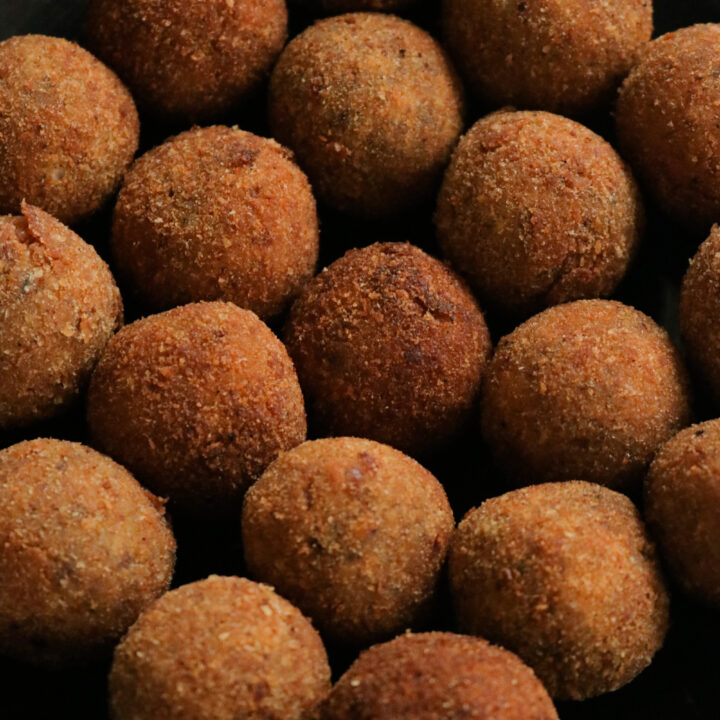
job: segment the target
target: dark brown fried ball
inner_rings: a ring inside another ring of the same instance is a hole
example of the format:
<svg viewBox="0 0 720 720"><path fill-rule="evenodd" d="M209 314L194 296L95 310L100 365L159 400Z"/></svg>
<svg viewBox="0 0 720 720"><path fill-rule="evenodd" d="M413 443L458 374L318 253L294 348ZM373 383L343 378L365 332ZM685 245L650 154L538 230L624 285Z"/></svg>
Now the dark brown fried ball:
<svg viewBox="0 0 720 720"><path fill-rule="evenodd" d="M542 112L499 112L478 121L459 143L443 182L435 219L441 247L456 268L468 277L480 294L491 304L509 313L527 313L570 300L609 295L623 276L639 240L643 224L643 212L639 193L629 170L607 142L583 126L565 118Z"/></svg>
<svg viewBox="0 0 720 720"><path fill-rule="evenodd" d="M717 80L718 48L720 41L720 24L688 27L662 36L650 43L621 87L616 112L617 133L621 148L643 182L656 198L662 210L688 223L705 227L720 219L720 129L717 122L720 88Z"/></svg>
<svg viewBox="0 0 720 720"><path fill-rule="evenodd" d="M143 489L123 467L86 446L63 441L39 439L11 446L0 453L0 653L38 663L64 663L82 661L111 648L144 609L167 589L173 573L176 543L165 519L162 502Z"/></svg>
<svg viewBox="0 0 720 720"><path fill-rule="evenodd" d="M318 634L298 610L268 587L241 578L212 576L204 580L183 586L166 594L141 616L117 648L110 676L110 699L113 720L157 720L162 717L194 720L309 720L314 708L330 689L330 671L324 647Z"/></svg>
<svg viewBox="0 0 720 720"><path fill-rule="evenodd" d="M547 110L567 115L584 114L611 100L614 91L630 69L638 54L652 36L652 0L521 0L510 2L491 0L443 0L442 16L446 43L471 89L493 106L512 105L522 108Z"/></svg>
<svg viewBox="0 0 720 720"><path fill-rule="evenodd" d="M122 321L122 301L110 271L92 247L54 218L37 208L23 203L21 216L0 216L0 428L19 426L57 414L74 401L85 387L95 364L109 339Z"/></svg>
<svg viewBox="0 0 720 720"><path fill-rule="evenodd" d="M269 73L287 38L287 13L285 0L205 0L198 2L178 0L91 0L85 30L87 42L125 81L136 96L139 104L155 114L185 119L209 119L230 110L251 94Z"/></svg>
<svg viewBox="0 0 720 720"><path fill-rule="evenodd" d="M364 11L369 12L400 12L416 4L418 0L291 0L291 4L301 8L316 15L337 15L345 13Z"/></svg>
<svg viewBox="0 0 720 720"><path fill-rule="evenodd" d="M617 489L629 489L641 479L657 447L690 422L685 370L665 331L641 312L615 301L585 300L558 306L536 315L501 340L487 370L483 393L482 430L486 442L504 472L518 485L581 478Z"/></svg>
<svg viewBox="0 0 720 720"><path fill-rule="evenodd" d="M135 163L126 177L115 208L112 243L117 269L148 307L159 310L193 301L226 299L265 317L279 314L313 275L318 252L318 224L314 198L304 173L292 162L290 154L275 142L237 129L214 127L187 131L148 152Z"/></svg>
<svg viewBox="0 0 720 720"><path fill-rule="evenodd" d="M645 511L648 524L659 543L661 552L673 575L688 593L711 605L720 606L720 420L712 420L683 430L661 447L651 465L645 484Z"/></svg>
<svg viewBox="0 0 720 720"><path fill-rule="evenodd" d="M64 39L35 35L12 37L0 44L0 212L17 213L23 200L40 207L66 223L73 223L96 211L116 190L137 149L139 137L139 121L132 97L114 73L81 47Z"/></svg>
<svg viewBox="0 0 720 720"><path fill-rule="evenodd" d="M303 398L293 366L282 343L253 313L224 302L191 304L139 320L120 331L109 343L92 376L88 397L87 417L95 444L127 467L153 491L190 507L228 509L240 502L245 490L283 450L290 449L305 440L306 426Z"/></svg>
<svg viewBox="0 0 720 720"><path fill-rule="evenodd" d="M375 217L394 215L431 197L462 128L462 93L460 84L442 49L430 35L401 18L383 14L357 13L321 20L292 40L282 54L272 73L268 109L274 137L294 151L299 163L308 174L319 198L334 208L364 216Z"/></svg>
<svg viewBox="0 0 720 720"><path fill-rule="evenodd" d="M668 599L653 546L634 505L625 496L593 483L572 481L531 486L489 500L465 516L452 539L449 560L450 583L458 619L463 630L497 642L517 654L534 669L551 696L560 699L582 699L615 690L630 681L649 664L656 651L662 646L668 623Z"/></svg>
<svg viewBox="0 0 720 720"><path fill-rule="evenodd" d="M453 514L442 486L427 470L395 449L372 441L354 438L332 438L308 442L280 456L248 491L243 508L243 541L247 568L257 579L270 584L307 614L327 639L361 646L393 635L413 625L429 608L454 524Z"/></svg>
<svg viewBox="0 0 720 720"><path fill-rule="evenodd" d="M479 390L483 370L491 345L483 316L465 285L444 265L410 244L382 243L350 251L311 281L293 306L284 336L295 365L313 418L322 434L365 437L389 444L412 455L428 453L450 439L470 413Z"/></svg>
<svg viewBox="0 0 720 720"><path fill-rule="evenodd" d="M531 669L516 656L479 638L453 634L436 632L416 635L407 634L384 644L372 647L364 653L339 680L319 710L319 720L525 720L557 720L558 716L546 691Z"/></svg>

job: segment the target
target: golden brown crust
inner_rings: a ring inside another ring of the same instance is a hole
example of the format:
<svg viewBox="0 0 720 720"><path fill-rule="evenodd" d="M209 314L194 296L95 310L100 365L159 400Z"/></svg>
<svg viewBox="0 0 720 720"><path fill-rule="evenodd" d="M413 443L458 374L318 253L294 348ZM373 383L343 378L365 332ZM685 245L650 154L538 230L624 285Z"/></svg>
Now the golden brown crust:
<svg viewBox="0 0 720 720"><path fill-rule="evenodd" d="M192 301L226 299L265 317L278 315L313 275L318 252L318 224L314 198L304 173L292 162L290 154L275 142L238 129L218 126L184 132L142 156L127 174L115 208L112 245L119 272L147 306L157 311Z"/></svg>
<svg viewBox="0 0 720 720"><path fill-rule="evenodd" d="M239 103L267 76L287 37L287 12L284 0L205 0L198 2L183 0L92 0L88 11L85 32L87 42L127 83L142 106L156 114L197 120L216 117Z"/></svg>
<svg viewBox="0 0 720 720"><path fill-rule="evenodd" d="M584 114L610 100L614 91L631 67L641 49L650 39L652 31L652 0L518 0L512 3L495 0L444 0L442 12L446 43L471 89L494 106L512 105L521 108L548 110L566 115Z"/></svg>
<svg viewBox="0 0 720 720"><path fill-rule="evenodd" d="M374 13L354 13L319 21L291 41L281 55L270 81L269 110L273 136L296 153L299 162L310 178L318 197L337 209L369 217L389 216L430 198L462 128L462 89L442 49L430 35L398 17Z"/></svg>
<svg viewBox="0 0 720 720"><path fill-rule="evenodd" d="M122 321L123 312L120 294L108 267L91 247L68 228L38 208L22 203L22 216L0 216L0 405L0 428L18 426L59 413L84 390L94 366L108 341Z"/></svg>
<svg viewBox="0 0 720 720"><path fill-rule="evenodd" d="M618 689L643 670L663 643L668 623L668 599L654 550L634 505L625 496L592 483L570 481L527 487L487 501L464 517L451 541L449 572L455 606L461 628L512 649L534 669L552 697L581 699Z"/></svg>
<svg viewBox="0 0 720 720"><path fill-rule="evenodd" d="M557 714L547 693L531 669L512 653L478 638L448 633L427 633L414 635L408 634L367 650L339 680L319 710L319 720L489 720L557 720Z"/></svg>
<svg viewBox="0 0 720 720"><path fill-rule="evenodd" d="M303 399L293 366L282 344L254 314L226 302L195 303L142 319L126 327L112 339L93 374L88 395L88 423L96 445L125 465L155 492L187 505L222 508L239 504L246 489L281 451L294 447L305 439L306 427Z"/></svg>
<svg viewBox="0 0 720 720"><path fill-rule="evenodd" d="M429 607L455 522L444 489L432 475L412 459L387 446L358 438L331 438L305 443L279 457L247 492L243 510L243 544L248 569L257 578L272 585L311 618L326 638L362 646L389 637L413 625Z"/></svg>
<svg viewBox="0 0 720 720"><path fill-rule="evenodd" d="M486 301L507 312L527 313L570 300L610 295L622 277L639 241L643 225L643 212L639 193L629 170L607 142L577 122L544 112L498 112L478 121L459 142L443 181L435 220L442 249L457 269L467 276Z"/></svg>
<svg viewBox="0 0 720 720"><path fill-rule="evenodd" d="M40 207L66 223L73 223L97 210L116 190L137 149L139 137L139 121L132 97L116 76L87 51L67 40L37 35L12 37L0 45L0 212L17 213L23 200Z"/></svg>
<svg viewBox="0 0 720 720"><path fill-rule="evenodd" d="M322 641L317 633L297 609L266 586L235 577L212 577L186 585L166 594L142 615L116 650L110 678L111 709L114 720L156 720L161 717L185 720L309 720L315 706L330 690L330 671Z"/></svg>
<svg viewBox="0 0 720 720"><path fill-rule="evenodd" d="M557 306L534 316L500 341L486 373L483 395L482 428L484 438L504 471L518 484L581 478L615 488L629 488L642 477L657 447L689 422L688 391L685 370L665 331L639 311L614 301L584 300Z"/></svg>
<svg viewBox="0 0 720 720"><path fill-rule="evenodd" d="M311 413L323 434L365 437L384 442L410 454L425 453L447 441L469 415L479 389L483 369L490 350L489 335L479 308L463 282L447 267L410 244L380 243L361 249L352 250L313 279L294 304L283 336L294 360Z"/></svg>
<svg viewBox="0 0 720 720"><path fill-rule="evenodd" d="M720 101L720 87L717 81L717 48L720 41L720 25L708 24L688 27L662 36L650 43L620 89L616 115L618 138L622 149L640 178L654 195L663 210L687 222L705 228L720 217L720 131L717 126L717 108Z"/></svg>
<svg viewBox="0 0 720 720"><path fill-rule="evenodd" d="M0 452L0 644L3 653L35 662L68 663L89 659L93 654L108 650L137 618L140 612L166 590L172 577L175 558L175 541L164 516L163 503L142 488L126 470L88 447L63 441L40 439L18 444Z"/></svg>

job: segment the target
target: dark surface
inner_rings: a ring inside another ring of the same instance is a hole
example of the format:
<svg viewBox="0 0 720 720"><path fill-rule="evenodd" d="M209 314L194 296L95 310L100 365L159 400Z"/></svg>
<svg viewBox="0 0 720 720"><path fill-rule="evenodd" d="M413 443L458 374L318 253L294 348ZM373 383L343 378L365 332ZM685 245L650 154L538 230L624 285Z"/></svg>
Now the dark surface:
<svg viewBox="0 0 720 720"><path fill-rule="evenodd" d="M720 612L699 607L674 590L671 629L665 646L649 669L629 685L615 693L581 703L560 703L558 708L562 720L682 718L686 720L720 718L720 684L716 678L720 669ZM0 659L0 720L26 720L71 718L101 720L107 716L105 680L109 663L109 658L84 668L55 671L38 670ZM645 243L630 273L615 296L647 312L666 327L677 341L677 291L688 260L703 237L690 235L650 205ZM179 545L176 585L216 572L242 574L238 518L210 521L173 515ZM440 457L426 459L427 466L445 483L458 519L471 507L506 489L471 429ZM322 208L322 265L331 262L349 247L384 240L409 240L435 253L431 205L420 211L382 226L348 219ZM0 0L0 39L21 33L44 33L81 40L82 16L88 0ZM720 22L720 0L655 0L656 34L697 22ZM23 431L0 434L0 448L27 437L50 436L87 441L81 406L64 417ZM106 257L111 212L110 207L76 229ZM253 106L226 119L228 123L268 135L264 111L264 89ZM143 116L142 149L147 149L181 128L159 127ZM437 27L436 3L410 13L409 17L433 32ZM719 416L718 408L704 400L706 393L696 387L696 419ZM336 676L354 659L354 649L330 650ZM608 113L586 120L589 125L612 141L612 124ZM452 630L452 616L444 596L432 627ZM310 20L291 10L291 35L303 28ZM510 329L500 318L489 318L495 339ZM141 314L125 291L128 321ZM482 108L470 107L468 125L484 112Z"/></svg>

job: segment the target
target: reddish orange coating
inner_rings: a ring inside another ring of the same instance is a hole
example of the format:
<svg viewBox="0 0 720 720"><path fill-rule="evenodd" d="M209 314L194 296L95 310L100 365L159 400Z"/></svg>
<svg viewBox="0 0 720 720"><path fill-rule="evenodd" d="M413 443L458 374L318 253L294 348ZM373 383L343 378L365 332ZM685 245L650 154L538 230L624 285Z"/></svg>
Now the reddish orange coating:
<svg viewBox="0 0 720 720"><path fill-rule="evenodd" d="M293 366L283 345L253 313L224 302L191 304L139 320L123 329L110 342L91 379L87 407L88 424L96 445L128 467L152 490L188 506L221 508L239 503L245 491L281 451L289 449L305 440L306 426L303 399Z"/></svg>
<svg viewBox="0 0 720 720"><path fill-rule="evenodd" d="M720 606L720 420L712 420L685 429L676 435L659 449L651 465L645 484L645 513L648 524L655 537L672 574L689 594L711 605Z"/></svg>
<svg viewBox="0 0 720 720"><path fill-rule="evenodd" d="M509 313L527 313L570 300L609 295L622 278L639 242L644 220L640 196L629 169L606 141L577 122L544 112L498 112L478 121L461 140L453 155L440 192L435 220L442 251L488 302Z"/></svg>
<svg viewBox="0 0 720 720"><path fill-rule="evenodd" d="M629 498L594 483L572 481L531 486L486 501L466 515L453 535L449 557L449 572L453 598L460 626L469 633L478 634L515 652L535 670L551 696L560 699L582 699L612 691L628 683L649 664L663 643L668 624L668 599L655 551L637 511Z"/></svg>
<svg viewBox="0 0 720 720"><path fill-rule="evenodd" d="M519 0L511 2L492 0L443 0L442 17L446 43L472 91L494 106L512 105L524 109L542 109L566 115L584 114L611 100L614 91L631 68L643 46L651 39L652 27L652 0Z"/></svg>
<svg viewBox="0 0 720 720"><path fill-rule="evenodd" d="M81 47L67 40L39 35L14 36L0 44L0 212L17 213L23 200L40 207L64 222L73 223L96 211L116 190L137 149L139 137L139 121L132 97L114 73Z"/></svg>
<svg viewBox="0 0 720 720"><path fill-rule="evenodd" d="M558 716L546 691L531 669L516 656L479 638L449 633L406 634L384 644L373 646L363 654L339 680L319 710L319 720L522 720L557 720Z"/></svg>
<svg viewBox="0 0 720 720"><path fill-rule="evenodd" d="M616 489L628 489L641 479L657 447L689 422L688 390L685 370L665 331L641 312L615 301L585 300L557 306L534 316L501 340L487 370L483 394L482 433L495 458L515 484L582 478Z"/></svg>
<svg viewBox="0 0 720 720"><path fill-rule="evenodd" d="M196 120L212 118L230 110L252 93L269 73L287 38L287 12L285 0L205 0L198 2L183 0L92 0L88 10L85 33L88 44L126 81L141 105L157 115Z"/></svg>
<svg viewBox="0 0 720 720"><path fill-rule="evenodd" d="M380 243L350 251L323 271L309 283L292 308L284 334L288 350L295 363L311 414L323 434L365 437L386 443L412 455L436 449L452 436L469 415L479 391L482 373L490 348L489 335L481 312L464 283L446 266L410 244Z"/></svg>
<svg viewBox="0 0 720 720"><path fill-rule="evenodd" d="M314 707L330 690L330 672L324 647L318 634L298 610L268 587L241 578L212 576L169 592L144 613L116 649L110 677L110 701L113 720L155 720L162 718L196 720L310 720Z"/></svg>
<svg viewBox="0 0 720 720"><path fill-rule="evenodd" d="M124 276L148 308L159 310L193 301L225 299L265 317L279 314L313 275L318 252L318 225L315 203L307 178L291 160L291 154L273 141L233 128L217 126L185 132L156 147L137 160L126 177L115 208L112 242L113 252L120 276Z"/></svg>
<svg viewBox="0 0 720 720"><path fill-rule="evenodd" d="M429 609L455 521L443 487L427 470L395 449L372 441L355 438L332 438L307 442L280 456L248 491L243 508L243 544L248 570L257 578L272 585L311 618L325 637L360 646L390 636L413 625Z"/></svg>
<svg viewBox="0 0 720 720"><path fill-rule="evenodd" d="M109 269L92 247L61 223L40 209L23 203L21 216L0 216L0 407L0 428L22 425L57 414L74 401L85 388L93 368L109 339L122 321L123 311L121 297Z"/></svg>
<svg viewBox="0 0 720 720"><path fill-rule="evenodd" d="M111 648L144 609L168 588L172 576L175 558L175 540L165 519L162 502L143 489L125 469L88 447L64 441L39 439L23 442L0 451L0 648L3 654L38 663L64 664L86 660Z"/></svg>
<svg viewBox="0 0 720 720"><path fill-rule="evenodd" d="M377 13L355 13L330 18L316 23L291 41L281 55L270 79L269 113L273 136L296 153L299 164L308 174L319 198L336 209L372 218L396 214L431 197L462 128L463 103L461 86L441 47L429 34L401 18Z"/></svg>
<svg viewBox="0 0 720 720"><path fill-rule="evenodd" d="M720 218L720 130L717 126L717 109L720 102L720 88L717 81L717 48L720 41L720 23L688 27L659 37L648 45L620 89L616 112L616 127L620 147L642 181L664 211L688 223L705 228Z"/></svg>

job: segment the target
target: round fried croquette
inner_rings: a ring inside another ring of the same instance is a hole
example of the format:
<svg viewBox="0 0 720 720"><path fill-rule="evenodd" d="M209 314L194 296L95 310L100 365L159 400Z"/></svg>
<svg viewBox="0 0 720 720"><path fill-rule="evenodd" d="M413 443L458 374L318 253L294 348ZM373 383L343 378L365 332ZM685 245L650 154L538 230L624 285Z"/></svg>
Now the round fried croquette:
<svg viewBox="0 0 720 720"><path fill-rule="evenodd" d="M450 439L470 414L479 390L482 374L491 346L483 315L463 282L446 266L410 244L380 243L350 251L311 280L292 308L284 335L288 350L295 363L311 415L322 435L365 437L386 443L412 455L429 453Z"/></svg>
<svg viewBox="0 0 720 720"><path fill-rule="evenodd" d="M249 96L266 77L285 43L287 35L287 12L285 0L205 0L198 2L183 0L91 0L84 28L87 42L128 84L142 107L159 116L195 120L212 118L231 110Z"/></svg>
<svg viewBox="0 0 720 720"><path fill-rule="evenodd" d="M593 483L572 481L531 486L486 501L466 515L453 536L449 556L449 574L456 613L461 629L498 643L521 656L535 671L553 698L578 700L612 691L628 683L651 662L664 640L668 624L668 600L655 551L634 504L623 495Z"/></svg>
<svg viewBox="0 0 720 720"><path fill-rule="evenodd" d="M646 519L672 574L687 593L711 605L720 606L720 420L713 420L684 429L659 449L651 465L645 484L645 511Z"/></svg>
<svg viewBox="0 0 720 720"><path fill-rule="evenodd" d="M456 268L465 275L486 301L508 313L527 313L570 300L609 295L621 280L640 238L644 218L639 192L628 169L610 145L584 126L562 117L543 112L498 112L478 121L461 140L446 173L439 197L435 220L441 247Z"/></svg>
<svg viewBox="0 0 720 720"><path fill-rule="evenodd" d="M690 421L686 372L665 331L640 311L614 301L584 300L553 307L531 318L500 341L487 370L483 391L482 430L486 443L509 479L516 485L580 478L627 491L642 479L656 449Z"/></svg>
<svg viewBox="0 0 720 720"><path fill-rule="evenodd" d="M557 720L558 716L546 691L531 669L512 653L494 646L479 638L448 633L433 632L413 635L407 634L365 651L337 683L319 709L318 720L442 720L466 718L470 720Z"/></svg>
<svg viewBox="0 0 720 720"><path fill-rule="evenodd" d="M250 489L245 498L242 523L243 544L247 567L253 576L269 584L311 618L326 639L359 646L387 638L412 626L429 609L454 525L453 514L442 486L427 470L395 449L369 440L353 438L332 438L307 442L280 456Z"/></svg>
<svg viewBox="0 0 720 720"><path fill-rule="evenodd" d="M720 24L691 26L662 36L650 43L620 89L616 112L616 126L620 147L642 181L664 211L689 224L706 227L720 219L720 130L717 124L717 108L720 103L720 87L717 82L718 46L720 42Z"/></svg>
<svg viewBox="0 0 720 720"><path fill-rule="evenodd" d="M0 213L17 213L23 200L40 207L65 223L73 223L93 213L115 192L138 147L139 121L132 97L114 73L81 47L65 39L36 35L12 37L0 44L0 202Z"/></svg>
<svg viewBox="0 0 720 720"><path fill-rule="evenodd" d="M123 313L121 297L109 269L92 247L61 223L40 209L23 203L20 216L0 216L0 376L0 428L21 426L36 420L51 417L68 407L85 388L94 366L108 341L121 322Z"/></svg>
<svg viewBox="0 0 720 720"><path fill-rule="evenodd" d="M652 34L652 1L648 0L521 0L515 2L498 2L494 0L443 0L442 17L445 41L460 70L472 91L494 106L510 105L525 109L540 109L573 116L587 113L610 101L616 88L626 75Z"/></svg>
<svg viewBox="0 0 720 720"><path fill-rule="evenodd" d="M391 216L431 198L462 128L463 104L461 86L441 47L429 34L401 18L377 13L358 13L333 17L316 23L291 41L281 55L270 79L269 113L273 136L296 153L299 164L308 174L318 197L333 208L367 217Z"/></svg>
<svg viewBox="0 0 720 720"><path fill-rule="evenodd" d="M266 586L235 577L212 576L204 580L185 585L166 594L141 616L117 648L110 676L110 702L113 720L156 720L160 718L180 718L188 720L309 720L314 708L330 689L330 671L325 650L319 635L297 609Z"/></svg>
<svg viewBox="0 0 720 720"><path fill-rule="evenodd" d="M265 317L279 314L313 274L318 253L318 224L314 198L304 173L292 162L290 154L275 142L237 129L213 127L185 132L148 152L134 164L126 177L115 208L112 241L113 252L118 271L147 307L160 310L194 301L225 299Z"/></svg>
<svg viewBox="0 0 720 720"><path fill-rule="evenodd" d="M139 320L121 330L109 343L92 376L87 403L88 424L96 445L127 467L153 491L180 504L201 509L231 507L240 502L245 490L283 450L290 449L305 440L306 426L303 398L293 366L282 343L255 314L224 302L191 304Z"/></svg>
<svg viewBox="0 0 720 720"><path fill-rule="evenodd" d="M143 489L123 467L88 447L66 441L40 439L23 442L0 451L0 653L35 663L65 664L88 659L111 648L150 603L167 590L172 576L175 558L175 539L165 519L162 502Z"/></svg>

